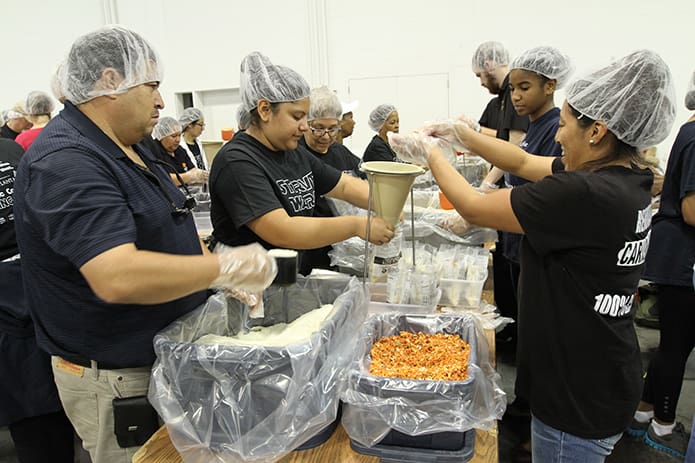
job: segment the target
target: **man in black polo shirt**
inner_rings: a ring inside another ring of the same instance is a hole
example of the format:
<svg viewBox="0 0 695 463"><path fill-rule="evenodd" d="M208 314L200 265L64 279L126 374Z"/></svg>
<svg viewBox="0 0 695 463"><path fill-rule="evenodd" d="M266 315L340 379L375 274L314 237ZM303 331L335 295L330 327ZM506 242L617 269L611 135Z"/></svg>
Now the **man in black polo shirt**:
<svg viewBox="0 0 695 463"><path fill-rule="evenodd" d="M15 183L15 217L24 283L39 346L52 355L53 373L65 411L95 463L130 462L138 447L125 443L120 446L114 431L114 400L147 395L151 366L155 358L152 343L154 335L173 321L204 303L210 287L259 291L268 286L276 273L275 263L259 245L233 248L223 254L210 254L199 240L184 197L151 153L135 144L150 134L164 105L157 87L162 78L159 58L153 48L138 34L118 26L109 26L76 39L63 66L62 86L66 98L64 111L47 125L20 162Z"/></svg>

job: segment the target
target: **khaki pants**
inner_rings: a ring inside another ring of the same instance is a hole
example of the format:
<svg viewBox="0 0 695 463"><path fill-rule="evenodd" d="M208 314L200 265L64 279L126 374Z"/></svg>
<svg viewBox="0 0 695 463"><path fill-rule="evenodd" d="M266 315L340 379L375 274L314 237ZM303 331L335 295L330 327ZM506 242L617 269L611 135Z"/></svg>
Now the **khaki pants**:
<svg viewBox="0 0 695 463"><path fill-rule="evenodd" d="M112 403L112 399L147 395L151 368L134 368L114 370L102 370L95 368L86 368L67 362L59 357L53 356L51 360L56 384L65 412L83 443L84 447L89 453L93 463L131 463L133 455L140 447L119 448L114 431L114 421Z"/></svg>

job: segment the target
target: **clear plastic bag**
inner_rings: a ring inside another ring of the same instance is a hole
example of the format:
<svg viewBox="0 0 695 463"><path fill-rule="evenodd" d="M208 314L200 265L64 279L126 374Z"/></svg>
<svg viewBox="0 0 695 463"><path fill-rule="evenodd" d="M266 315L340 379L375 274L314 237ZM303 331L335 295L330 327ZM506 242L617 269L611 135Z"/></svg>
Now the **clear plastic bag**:
<svg viewBox="0 0 695 463"><path fill-rule="evenodd" d="M413 436L442 432L464 432L471 429L491 429L497 419L501 419L506 406L506 395L499 385L499 377L489 360L488 345L479 320L472 313L455 314L414 315L388 313L373 315L363 326L357 344L355 358L349 368L346 386L342 394L343 406L342 425L351 439L369 448L378 443L392 430ZM377 377L369 374L370 354L372 344L381 337L395 335L401 331L458 334L471 346L468 378L463 381L432 381Z"/></svg>
<svg viewBox="0 0 695 463"><path fill-rule="evenodd" d="M156 356L148 398L167 425L171 440L186 462L275 462L335 421L339 402L339 393L354 346L354 336L366 317L368 296L358 279L341 276L298 278L297 284L286 288L270 287L264 293L265 318L247 320L248 306L217 292L202 306L164 329L153 339ZM204 334L234 335L250 323L263 326L291 320L328 302L335 305L319 331L312 334L307 341L281 347L207 345L193 343Z"/></svg>

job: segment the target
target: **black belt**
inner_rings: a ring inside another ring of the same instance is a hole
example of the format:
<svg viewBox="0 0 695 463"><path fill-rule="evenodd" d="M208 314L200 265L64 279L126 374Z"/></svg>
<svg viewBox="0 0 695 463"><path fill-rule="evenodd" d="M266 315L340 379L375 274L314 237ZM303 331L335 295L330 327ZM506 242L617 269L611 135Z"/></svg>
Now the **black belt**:
<svg viewBox="0 0 695 463"><path fill-rule="evenodd" d="M64 360L73 364L87 368L92 368L92 364L91 360L82 357L68 356L59 356ZM126 368L131 368L118 365L110 364L106 362L96 362L96 368L103 370L114 370Z"/></svg>

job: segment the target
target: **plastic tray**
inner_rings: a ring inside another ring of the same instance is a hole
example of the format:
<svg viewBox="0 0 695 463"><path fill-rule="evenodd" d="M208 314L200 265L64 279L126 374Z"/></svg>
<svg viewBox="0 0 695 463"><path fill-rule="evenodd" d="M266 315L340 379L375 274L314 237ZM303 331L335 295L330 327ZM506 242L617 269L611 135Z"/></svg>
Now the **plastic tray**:
<svg viewBox="0 0 695 463"><path fill-rule="evenodd" d="M369 283L370 301L368 307L368 315L372 314L392 312L397 312L407 314L423 314L434 313L437 305L441 297L441 290L438 290L432 304L428 306L405 304L394 304L387 302L386 298L387 288L387 283Z"/></svg>
<svg viewBox="0 0 695 463"><path fill-rule="evenodd" d="M339 404L339 406L336 419L327 426L321 431L306 441L294 450L308 450L314 448L323 444L328 441L335 431L341 419L342 404Z"/></svg>
<svg viewBox="0 0 695 463"><path fill-rule="evenodd" d="M379 457L382 463L461 463L469 461L473 457L475 442L475 431L471 430L461 434L464 436L460 439L462 442L460 448L449 450L440 450L424 448L416 448L403 446L387 445L378 444L372 447L365 447L358 443L352 440L350 442L351 448L358 453L373 456Z"/></svg>
<svg viewBox="0 0 695 463"><path fill-rule="evenodd" d="M251 414L239 410L233 421L238 429L233 432L241 435L251 431L277 410L286 398L284 388L279 386L284 378L294 375L289 347L266 347L261 350L253 347L229 345L215 348L203 347L191 350L192 354L188 359L188 373L178 379L178 389L184 398L195 398L181 405L185 413L196 414L202 406L197 399L214 397L220 389L219 382L223 379L231 394L242 394L247 402L254 405ZM288 322L324 303L331 303L348 289L350 277L342 276L335 278L314 278L303 280L305 286L295 286L283 288L271 287L264 292L265 315L263 319L249 319L249 325L270 325L280 322ZM225 452L229 431L225 428L231 419L227 414L233 412L222 406L219 410L214 410L215 418L211 429L206 430L210 449L214 451ZM337 326L341 326L348 317L351 307L346 304L338 307L330 323L325 323L321 330L321 339L330 339ZM227 329L231 335L237 333L244 323L242 304L230 298L230 313L238 316L231 316ZM318 374L331 346L331 342L325 341L311 349L320 349L312 366L312 371ZM324 441L314 444L318 446L330 437L338 422L337 418L315 436L319 441L326 432ZM177 341L166 339L166 334L161 341L161 346L173 351L182 348ZM283 312L281 301L286 298L292 301L289 313ZM215 329L211 327L205 331L215 333ZM309 445L313 438L301 445Z"/></svg>
<svg viewBox="0 0 695 463"><path fill-rule="evenodd" d="M440 287L442 294L439 304L457 307L479 307L480 305L483 287L487 278L478 281L472 280L461 280L440 278Z"/></svg>

